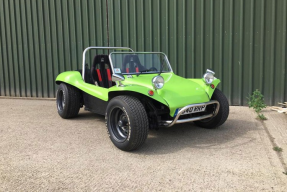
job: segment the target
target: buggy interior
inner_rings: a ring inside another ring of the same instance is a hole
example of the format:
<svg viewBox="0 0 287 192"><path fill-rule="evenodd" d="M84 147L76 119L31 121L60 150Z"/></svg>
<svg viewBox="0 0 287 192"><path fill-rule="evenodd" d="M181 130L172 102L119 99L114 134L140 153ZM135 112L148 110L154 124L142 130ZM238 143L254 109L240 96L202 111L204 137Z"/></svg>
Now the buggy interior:
<svg viewBox="0 0 287 192"><path fill-rule="evenodd" d="M88 64L85 65L85 72L86 70L85 77L85 82L88 83L96 85L105 88L109 88L116 84L113 82L112 81L112 71L108 55L96 55L94 58L93 63L91 68L90 70Z"/></svg>
<svg viewBox="0 0 287 192"><path fill-rule="evenodd" d="M115 82L112 81L112 71L111 66L108 55L102 55L96 55L94 58L93 63L91 68L90 70L88 64L85 65L85 72L86 70L85 77L85 82L91 84L105 88L109 88L115 85ZM126 55L123 60L122 72L126 73L130 73L139 72L146 69L145 67L141 65L140 61L137 55Z"/></svg>

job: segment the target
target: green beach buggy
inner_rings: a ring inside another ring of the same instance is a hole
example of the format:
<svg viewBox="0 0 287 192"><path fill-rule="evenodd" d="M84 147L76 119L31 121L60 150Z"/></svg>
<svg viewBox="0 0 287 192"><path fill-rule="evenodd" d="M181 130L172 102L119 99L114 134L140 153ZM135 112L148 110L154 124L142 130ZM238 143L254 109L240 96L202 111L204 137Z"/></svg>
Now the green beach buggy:
<svg viewBox="0 0 287 192"><path fill-rule="evenodd" d="M83 53L82 70L74 71L69 71L61 73L56 77L56 82L59 86L56 96L56 101L58 113L62 118L66 119L76 117L80 108L84 106L86 110L105 116L106 127L110 138L114 145L120 149L126 151L131 151L141 146L147 138L149 129L156 129L159 127L169 127L179 123L194 122L197 126L205 128L215 128L223 124L229 116L229 105L227 100L223 93L216 88L220 81L211 70L207 70L201 79L187 79L174 74L168 59L164 53L158 52L135 52L131 49L126 47L87 47ZM95 56L90 67L86 62L86 52L91 49L114 50L107 55L103 54Z"/></svg>

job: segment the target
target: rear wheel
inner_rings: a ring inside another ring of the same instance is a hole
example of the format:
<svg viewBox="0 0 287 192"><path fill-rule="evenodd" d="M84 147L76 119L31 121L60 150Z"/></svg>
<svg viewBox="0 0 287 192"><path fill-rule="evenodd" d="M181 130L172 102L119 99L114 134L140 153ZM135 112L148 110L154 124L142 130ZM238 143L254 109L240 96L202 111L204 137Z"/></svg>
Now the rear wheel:
<svg viewBox="0 0 287 192"><path fill-rule="evenodd" d="M61 83L57 91L56 97L56 101L58 113L62 118L66 119L75 117L78 113L81 105L80 104L80 93L78 89L70 85L63 83Z"/></svg>
<svg viewBox="0 0 287 192"><path fill-rule="evenodd" d="M193 122L198 126L200 127L207 128L211 129L216 128L221 125L227 120L229 113L229 106L227 98L225 96L220 90L216 89L215 90L212 96L211 100L216 100L219 102L220 106L219 110L216 116L215 116L211 118L205 119L198 121ZM214 111L215 110L215 106L214 108L210 108ZM215 103L214 105L216 105Z"/></svg>
<svg viewBox="0 0 287 192"><path fill-rule="evenodd" d="M147 115L143 105L139 100L134 97L128 96L119 96L114 98L110 101L108 105L105 117L107 130L110 138L114 145L120 149L126 151L130 151L135 149L141 146L145 141L147 137L148 133L148 129L149 127Z"/></svg>

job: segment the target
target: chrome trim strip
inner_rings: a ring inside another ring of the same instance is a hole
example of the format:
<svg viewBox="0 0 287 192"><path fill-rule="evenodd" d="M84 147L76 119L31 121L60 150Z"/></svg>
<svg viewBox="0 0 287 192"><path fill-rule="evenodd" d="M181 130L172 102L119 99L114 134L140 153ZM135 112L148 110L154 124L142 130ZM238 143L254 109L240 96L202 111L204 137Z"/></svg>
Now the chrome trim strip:
<svg viewBox="0 0 287 192"><path fill-rule="evenodd" d="M82 78L84 81L85 69L85 55L88 50L93 49L105 49L120 50L127 50L133 52L134 52L131 48L125 47L104 47L90 46L92 47L87 47L83 52L82 68Z"/></svg>
<svg viewBox="0 0 287 192"><path fill-rule="evenodd" d="M217 114L219 110L220 106L219 102L215 100L211 100L210 102L194 104L188 105L182 108L178 113L176 117L172 120L164 121L160 122L161 124L159 125L166 127L170 127L174 125L175 124L179 123L183 123L195 121L204 119L212 117L217 115ZM194 107L204 105L209 105L212 104L217 104L217 107L214 113L215 114L210 114L197 117L194 117L186 119L182 119L178 120L178 119L185 110L190 107Z"/></svg>

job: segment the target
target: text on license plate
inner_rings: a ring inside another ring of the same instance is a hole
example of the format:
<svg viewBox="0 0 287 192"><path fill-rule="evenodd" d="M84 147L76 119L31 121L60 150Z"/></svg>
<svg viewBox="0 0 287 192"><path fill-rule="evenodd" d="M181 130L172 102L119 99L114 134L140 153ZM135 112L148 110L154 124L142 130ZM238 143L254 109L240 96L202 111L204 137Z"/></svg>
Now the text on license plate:
<svg viewBox="0 0 287 192"><path fill-rule="evenodd" d="M205 111L206 107L206 105L202 105L200 106L190 107L184 111L181 115L184 115L194 113L201 112Z"/></svg>

